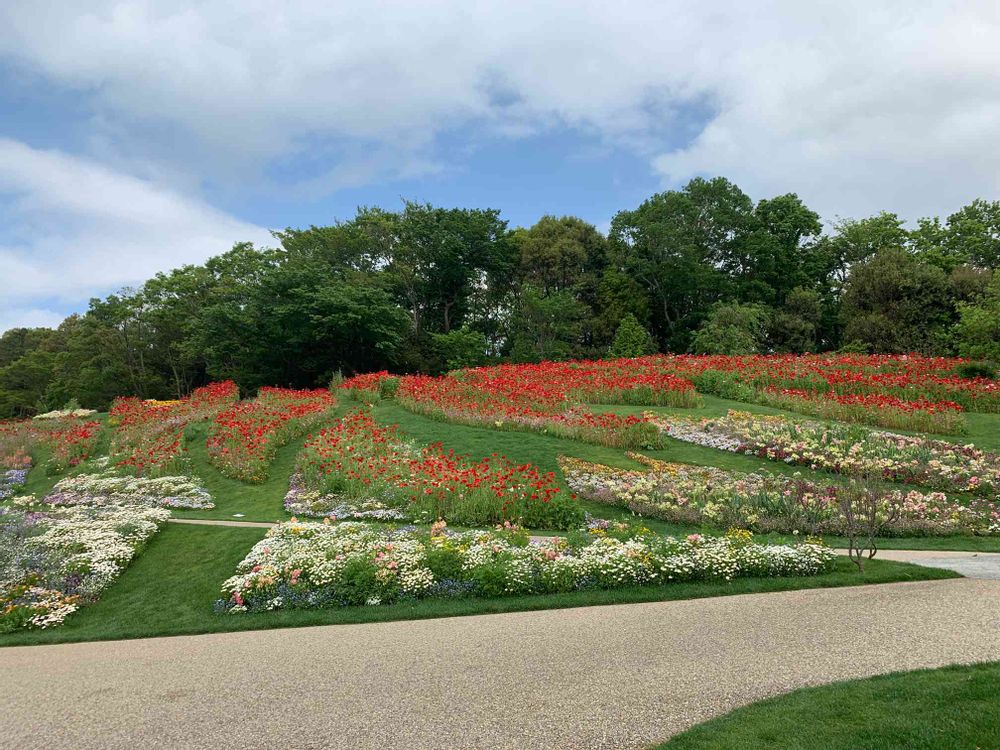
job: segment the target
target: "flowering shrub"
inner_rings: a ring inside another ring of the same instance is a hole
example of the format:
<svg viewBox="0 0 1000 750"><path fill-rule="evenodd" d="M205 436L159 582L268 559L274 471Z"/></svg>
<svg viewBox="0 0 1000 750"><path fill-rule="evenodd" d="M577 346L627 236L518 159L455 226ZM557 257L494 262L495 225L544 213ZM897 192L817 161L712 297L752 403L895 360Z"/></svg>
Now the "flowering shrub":
<svg viewBox="0 0 1000 750"><path fill-rule="evenodd" d="M842 512L841 501L844 494L854 492L851 486L809 481L798 476L790 477L763 472L749 474L708 467L664 462L636 454L629 455L649 467L645 471L614 468L573 458L560 457L559 464L570 488L582 498L627 508L637 514L678 523L711 525L720 528L740 527L760 532L805 532L811 534L844 534L849 525ZM883 530L885 535L1000 534L1000 505L984 499L975 499L966 504L955 502L939 492L924 494L914 491L906 492L886 487L872 487L883 516L897 515Z"/></svg>
<svg viewBox="0 0 1000 750"><path fill-rule="evenodd" d="M140 477L118 475L109 470L98 473L77 475L61 479L44 499L45 503L54 506L103 506L112 505L158 507L188 509L210 509L215 507L210 493L200 485L199 480L185 476Z"/></svg>
<svg viewBox="0 0 1000 750"><path fill-rule="evenodd" d="M146 542L169 516L168 510L128 507L109 507L97 509L74 508L48 513L25 512L0 508L0 632L57 625L82 605L95 599L125 568Z"/></svg>
<svg viewBox="0 0 1000 750"><path fill-rule="evenodd" d="M990 495L1000 494L1000 455L978 449L972 445L962 445L915 436L901 435L857 426L806 421L796 422L780 416L764 416L730 410L726 417L700 420L648 417L673 438L710 447L851 475L924 486L945 491Z"/></svg>
<svg viewBox="0 0 1000 750"><path fill-rule="evenodd" d="M925 399L904 400L896 396L877 394L824 392L819 393L796 389L768 388L760 392L760 402L771 406L840 422L870 424L912 431L949 434L959 434L967 431L960 404L950 401L929 401Z"/></svg>
<svg viewBox="0 0 1000 750"><path fill-rule="evenodd" d="M211 418L238 399L238 388L231 380L198 388L187 399L176 401L144 401L133 397L117 398L110 409L109 422L114 428L109 453L118 468L138 476L151 476L184 473L185 453L183 434L188 424Z"/></svg>
<svg viewBox="0 0 1000 750"><path fill-rule="evenodd" d="M390 510L410 519L430 521L440 518L468 525L490 524L515 519L534 527L571 528L579 523L583 515L575 499L557 488L554 473L541 473L531 464L517 465L496 454L477 462L443 449L440 444L418 447L400 437L395 426L379 426L368 412L358 410L345 415L335 426L322 430L305 443L286 503L286 509L297 514L336 516L365 514L357 517L397 517Z"/></svg>
<svg viewBox="0 0 1000 750"><path fill-rule="evenodd" d="M272 528L237 567L237 574L225 582L218 610L236 613L280 609L382 604L432 597L493 597L665 584L677 581L706 580L728 581L745 576L812 576L832 569L835 553L815 542L792 546L757 544L745 536L671 538L607 521L571 538L554 538L539 544L527 544L524 535L510 529L454 533L438 527L430 533L404 529L393 530L350 521L338 524L304 523L293 521Z"/></svg>
<svg viewBox="0 0 1000 750"><path fill-rule="evenodd" d="M332 394L326 389L302 390L262 387L255 399L237 403L215 416L206 446L211 463L225 475L250 482L262 482L266 479L269 466L278 448L312 429L330 416L337 403Z"/></svg>

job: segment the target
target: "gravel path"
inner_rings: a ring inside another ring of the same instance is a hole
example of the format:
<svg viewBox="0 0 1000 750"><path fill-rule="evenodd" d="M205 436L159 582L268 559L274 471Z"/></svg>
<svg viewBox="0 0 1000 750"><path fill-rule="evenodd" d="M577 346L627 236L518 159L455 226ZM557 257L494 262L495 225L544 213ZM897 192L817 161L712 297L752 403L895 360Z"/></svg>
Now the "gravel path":
<svg viewBox="0 0 1000 750"><path fill-rule="evenodd" d="M0 649L0 746L23 749L135 748L435 748L643 748L697 722L752 701L799 687L905 669L1000 659L1000 581L948 580L406 622L319 627L113 642Z"/></svg>

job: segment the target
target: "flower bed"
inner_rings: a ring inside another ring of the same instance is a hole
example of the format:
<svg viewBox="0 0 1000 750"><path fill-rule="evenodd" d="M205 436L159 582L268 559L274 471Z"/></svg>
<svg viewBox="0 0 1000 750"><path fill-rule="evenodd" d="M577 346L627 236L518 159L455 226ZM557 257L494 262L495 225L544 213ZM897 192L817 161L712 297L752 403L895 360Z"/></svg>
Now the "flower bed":
<svg viewBox="0 0 1000 750"><path fill-rule="evenodd" d="M874 430L858 426L790 420L780 416L764 416L731 410L726 417L700 420L648 417L672 438L724 450L851 475L924 486L948 492L966 492L986 496L1000 494L1000 455L978 449L974 446Z"/></svg>
<svg viewBox="0 0 1000 750"><path fill-rule="evenodd" d="M879 394L841 393L830 391L819 393L796 389L768 388L760 392L760 403L825 419L849 423L869 424L912 431L946 434L963 434L967 429L960 404L949 401L929 401L925 399L905 400L895 396Z"/></svg>
<svg viewBox="0 0 1000 750"><path fill-rule="evenodd" d="M432 521L439 518L467 525L491 524L513 519L534 527L571 528L579 524L583 514L574 498L557 488L554 473L541 473L531 464L517 465L496 454L477 462L443 449L440 444L420 447L400 437L395 426L379 426L367 411L354 411L342 418L335 426L323 430L305 443L286 505L291 512L312 516L342 516L345 506L360 513L366 500L370 510L394 510L413 520Z"/></svg>
<svg viewBox="0 0 1000 750"><path fill-rule="evenodd" d="M237 400L239 390L231 380L196 389L187 399L176 401L144 401L133 397L117 398L110 409L109 422L114 428L109 453L118 469L140 476L175 475L185 473L185 449L183 445L183 433L189 424L214 417L217 413Z"/></svg>
<svg viewBox="0 0 1000 750"><path fill-rule="evenodd" d="M28 467L27 468L11 469L6 470L0 469L0 500L4 500L14 495L18 487L23 486L26 482L29 471Z"/></svg>
<svg viewBox="0 0 1000 750"><path fill-rule="evenodd" d="M627 508L637 514L673 522L697 525L706 524L722 529L736 527L762 532L822 534L844 534L849 527L840 507L841 493L853 491L850 486L812 482L798 476L790 477L763 472L741 473L716 468L665 462L630 453L632 458L647 465L647 471L621 469L560 456L560 467L570 488L583 499ZM967 534L975 535L1000 534L1000 505L980 498L964 504L951 500L942 493L905 492L887 487L879 489L884 517L892 505L899 508L898 518L883 528L886 535L902 536Z"/></svg>
<svg viewBox="0 0 1000 750"><path fill-rule="evenodd" d="M263 387L254 399L237 403L216 416L205 444L211 463L227 476L245 481L259 483L265 480L277 449L328 419L338 402L327 389L298 390Z"/></svg>
<svg viewBox="0 0 1000 750"><path fill-rule="evenodd" d="M981 377L964 378L955 374L955 369L966 361L961 359L912 355L839 355L833 354L799 355L658 355L640 360L644 365L673 373L692 381L700 392L745 401L756 401L758 394L770 388L804 390L811 393L872 394L896 397L902 401L955 402L968 411L1000 412L1000 382Z"/></svg>
<svg viewBox="0 0 1000 750"><path fill-rule="evenodd" d="M95 600L104 589L114 581L169 516L168 510L128 507L110 507L98 509L73 508L47 513L24 512L0 508L0 633L26 628L44 628L60 624L70 614L84 604Z"/></svg>
<svg viewBox="0 0 1000 750"><path fill-rule="evenodd" d="M210 509L215 507L211 495L196 479L184 476L138 477L120 475L106 471L101 473L82 474L61 479L44 499L45 503L54 506L106 506L111 505L157 507L185 509Z"/></svg>
<svg viewBox="0 0 1000 750"><path fill-rule="evenodd" d="M225 582L218 610L234 613L286 609L382 604L433 597L497 597L664 584L680 581L705 580L729 581L739 577L804 576L830 571L835 557L833 551L813 542L792 546L755 544L750 536L667 538L640 529L606 523L571 538L556 538L532 545L516 529L451 533L437 528L431 532L386 529L355 522L332 524L291 522L272 528L237 567L237 574Z"/></svg>
<svg viewBox="0 0 1000 750"><path fill-rule="evenodd" d="M51 453L46 463L46 469L52 473L62 473L88 459L93 455L103 425L97 421L79 421L70 416L59 419L54 418L47 421L46 428L41 434L41 440L50 447Z"/></svg>
<svg viewBox="0 0 1000 750"><path fill-rule="evenodd" d="M17 469L30 469L32 462L31 451L37 440L37 436L30 428L30 424L25 421L0 421L0 470Z"/></svg>
<svg viewBox="0 0 1000 750"><path fill-rule="evenodd" d="M396 398L401 405L416 413L449 422L496 429L536 431L601 445L626 448L654 448L660 443L657 430L640 417L611 414L595 414L581 404L573 403L556 382L530 378L525 371L519 375L512 369L492 368L488 374L475 371L464 371L439 378L424 376L407 376L400 378Z"/></svg>

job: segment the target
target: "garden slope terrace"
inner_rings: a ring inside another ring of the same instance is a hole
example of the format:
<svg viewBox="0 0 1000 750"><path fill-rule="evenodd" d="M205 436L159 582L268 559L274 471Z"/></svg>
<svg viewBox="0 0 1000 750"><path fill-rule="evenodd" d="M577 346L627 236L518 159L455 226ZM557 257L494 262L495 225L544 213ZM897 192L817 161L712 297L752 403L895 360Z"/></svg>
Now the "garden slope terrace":
<svg viewBox="0 0 1000 750"><path fill-rule="evenodd" d="M11 747L82 748L183 747L192 748L339 747L482 748L644 748L693 724L759 699L805 686L899 670L1000 659L1000 581L950 580L432 620L7 649L0 650L0 671L6 688L0 696L0 734Z"/></svg>

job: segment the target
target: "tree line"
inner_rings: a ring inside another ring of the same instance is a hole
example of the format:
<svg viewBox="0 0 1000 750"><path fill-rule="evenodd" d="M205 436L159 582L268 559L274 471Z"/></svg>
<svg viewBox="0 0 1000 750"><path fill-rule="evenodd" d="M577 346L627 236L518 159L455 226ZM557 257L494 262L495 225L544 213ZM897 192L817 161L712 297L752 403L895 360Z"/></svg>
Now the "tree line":
<svg viewBox="0 0 1000 750"><path fill-rule="evenodd" d="M913 230L895 213L835 221L826 231L820 217L792 193L755 202L730 180L697 178L681 189L663 192L615 216L606 235L581 218L544 216L533 227L510 228L497 209L450 209L407 201L398 212L363 207L347 222L274 232L274 248L241 243L200 265L187 265L91 303L84 314L70 316L57 328L12 329L0 336L0 417L27 415L71 402L102 408L120 393L152 398L179 397L208 380L231 378L248 391L265 384L305 387L327 383L334 374L384 369L432 373L493 362L636 355L658 351L713 353L849 351L959 355L999 361L1000 357L1000 202L976 200L945 219L921 219Z"/></svg>

